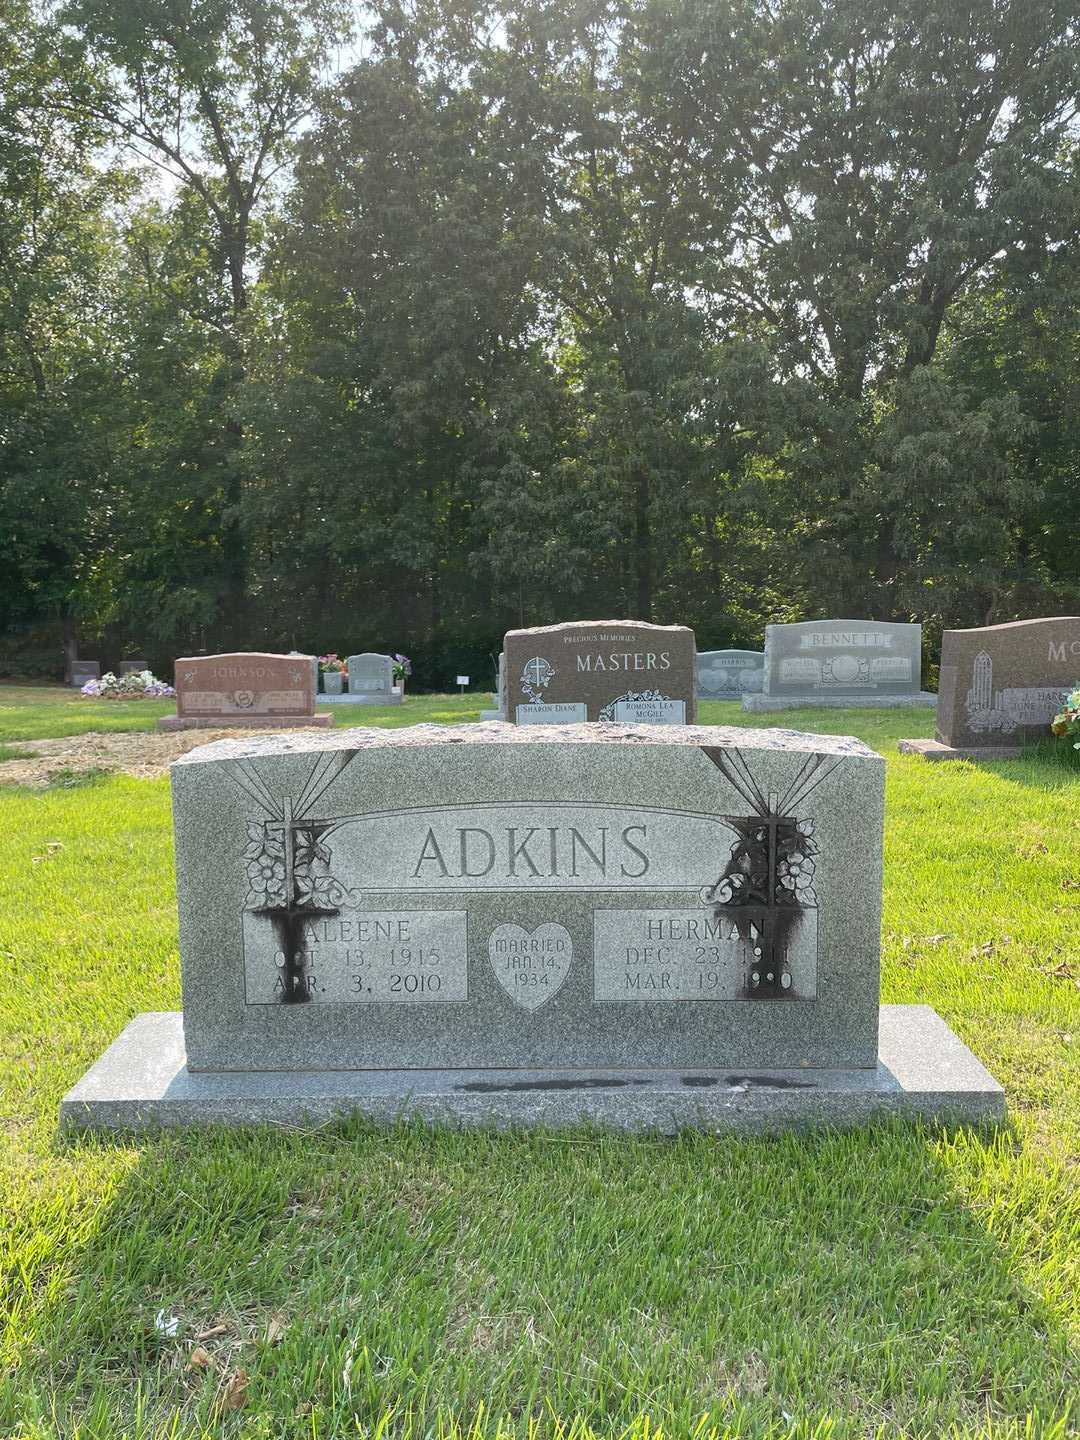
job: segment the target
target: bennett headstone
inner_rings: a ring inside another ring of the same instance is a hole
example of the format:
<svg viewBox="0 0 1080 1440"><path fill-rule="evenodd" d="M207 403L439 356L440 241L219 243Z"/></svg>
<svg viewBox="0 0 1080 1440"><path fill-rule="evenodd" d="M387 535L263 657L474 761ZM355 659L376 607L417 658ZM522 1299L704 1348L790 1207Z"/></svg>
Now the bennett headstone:
<svg viewBox="0 0 1080 1440"><path fill-rule="evenodd" d="M704 699L736 699L745 694L761 693L763 684L764 652L737 649L725 649L697 653L698 697Z"/></svg>
<svg viewBox="0 0 1080 1440"><path fill-rule="evenodd" d="M507 718L518 723L578 723L583 720L616 720L619 705L623 720L668 724L693 723L696 718L694 632L685 626L659 626L636 621L583 621L507 632L504 643Z"/></svg>
<svg viewBox="0 0 1080 1440"><path fill-rule="evenodd" d="M910 706L934 703L935 696L921 691L921 628L920 624L854 620L827 620L767 625L762 693L743 696L743 709L757 712L803 706Z"/></svg>
<svg viewBox="0 0 1080 1440"><path fill-rule="evenodd" d="M933 1014L913 1007L885 1011L879 1046L878 992L884 761L857 740L786 732L615 725L566 727L434 726L218 743L195 750L172 766L184 1016L140 1017L64 1103L65 1123L179 1123L219 1118L300 1121L358 1107L373 1115L497 1123L600 1121L636 1128L702 1124L712 1129L861 1119L874 1110L1000 1114L1001 1091Z"/></svg>
<svg viewBox="0 0 1080 1440"><path fill-rule="evenodd" d="M907 753L919 753L933 759L988 758L1017 754L1023 742L1047 738L1050 721L1059 708L1064 693L1080 682L1080 617L1055 617L943 632L935 741L900 741L900 748Z"/></svg>
<svg viewBox="0 0 1080 1440"><path fill-rule="evenodd" d="M89 681L101 679L100 662L94 661L76 660L71 663L71 672L70 685L79 689Z"/></svg>
<svg viewBox="0 0 1080 1440"><path fill-rule="evenodd" d="M270 728L325 727L333 724L333 717L315 715L317 664L316 657L254 652L240 652L197 657L182 657L175 662L176 715L164 717L157 723L162 730L228 727Z"/></svg>

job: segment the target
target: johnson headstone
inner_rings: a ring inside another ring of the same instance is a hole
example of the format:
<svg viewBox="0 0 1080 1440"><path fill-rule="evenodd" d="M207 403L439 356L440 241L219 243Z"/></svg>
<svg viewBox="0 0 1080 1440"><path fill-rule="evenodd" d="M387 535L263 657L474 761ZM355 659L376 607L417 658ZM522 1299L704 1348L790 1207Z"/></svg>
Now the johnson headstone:
<svg viewBox="0 0 1080 1440"><path fill-rule="evenodd" d="M1050 721L1060 707L1062 696L1080 681L1080 617L1053 617L945 632L942 641L936 740L902 740L901 751L922 754L932 759L1003 758L1018 755L1023 743L1048 737Z"/></svg>
<svg viewBox="0 0 1080 1440"><path fill-rule="evenodd" d="M636 621L583 621L506 632L504 644L507 719L520 724L576 723L599 720L651 724L693 723L696 719L694 631L684 626L659 626Z"/></svg>
<svg viewBox="0 0 1080 1440"><path fill-rule="evenodd" d="M135 1124L273 1119L292 1124L356 1108L382 1120L411 1115L456 1123L572 1123L584 1119L633 1128L736 1128L860 1120L877 1110L973 1116L1000 1112L1001 1090L930 1010L878 1006L884 761L857 740L785 732L613 724L549 727L490 724L223 741L194 751L172 766L183 1013L139 1017L64 1103L64 1123Z"/></svg>
<svg viewBox="0 0 1080 1440"><path fill-rule="evenodd" d="M902 706L933 705L936 697L921 690L921 628L920 624L854 620L827 620L767 625L762 693L743 696L743 710L762 712L802 706Z"/></svg>
<svg viewBox="0 0 1080 1440"><path fill-rule="evenodd" d="M192 728L323 728L333 724L333 716L315 715L317 659L309 656L254 652L238 652L196 657L182 657L175 662L176 714L159 719L158 728L169 731Z"/></svg>
<svg viewBox="0 0 1080 1440"><path fill-rule="evenodd" d="M760 693L763 685L764 653L738 649L727 649L697 653L698 697L702 699L738 699L744 694Z"/></svg>

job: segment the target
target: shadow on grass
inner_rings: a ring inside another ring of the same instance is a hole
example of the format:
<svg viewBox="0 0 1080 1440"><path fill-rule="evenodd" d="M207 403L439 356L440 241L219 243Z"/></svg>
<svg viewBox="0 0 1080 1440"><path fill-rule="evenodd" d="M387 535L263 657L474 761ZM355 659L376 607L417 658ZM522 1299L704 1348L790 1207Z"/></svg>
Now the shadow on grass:
<svg viewBox="0 0 1080 1440"><path fill-rule="evenodd" d="M0 1420L33 1436L78 1431L83 1440L141 1434L357 1435L392 1410L411 1413L416 1435L438 1432L440 1417L486 1415L513 1419L505 1434L526 1434L529 1417L583 1418L602 1435L615 1435L646 1413L671 1434L691 1434L706 1414L724 1435L852 1436L1010 1435L1033 1415L1032 1438L1063 1414L1080 1377L1065 1331L961 1194L949 1157L953 1145L987 1165L1007 1163L1015 1136L962 1133L950 1140L896 1122L857 1132L750 1141L685 1134L674 1140L583 1132L503 1134L372 1128L358 1121L307 1131L185 1132L139 1141L140 1157L78 1243L47 1257L51 1279L30 1286L19 1328L27 1337ZM58 1143L66 1163L106 1161L117 1147L90 1139ZM241 1410L222 1416L229 1376L248 1374Z"/></svg>
<svg viewBox="0 0 1080 1440"><path fill-rule="evenodd" d="M1019 758L974 762L977 769L1021 787L1048 790L1056 790L1080 781L1080 751L1071 750L1069 746L1060 740L1049 739L1024 746ZM927 762L938 764L950 764L955 762Z"/></svg>

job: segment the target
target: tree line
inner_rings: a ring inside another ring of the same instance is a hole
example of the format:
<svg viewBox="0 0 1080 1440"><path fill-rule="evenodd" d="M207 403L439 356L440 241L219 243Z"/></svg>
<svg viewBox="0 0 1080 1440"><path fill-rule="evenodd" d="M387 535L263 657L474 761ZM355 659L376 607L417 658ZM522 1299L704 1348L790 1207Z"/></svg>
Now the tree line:
<svg viewBox="0 0 1080 1440"><path fill-rule="evenodd" d="M166 674L173 655L206 649L405 650L432 686L464 668L480 678L506 627L612 615L693 624L702 647L760 644L766 621L832 616L922 620L927 632L1080 608L1079 50L1074 0L974 0L960 7L904 0L385 0L359 7L335 0L0 0L0 636L7 669L56 668L59 635L88 654L147 653Z"/></svg>

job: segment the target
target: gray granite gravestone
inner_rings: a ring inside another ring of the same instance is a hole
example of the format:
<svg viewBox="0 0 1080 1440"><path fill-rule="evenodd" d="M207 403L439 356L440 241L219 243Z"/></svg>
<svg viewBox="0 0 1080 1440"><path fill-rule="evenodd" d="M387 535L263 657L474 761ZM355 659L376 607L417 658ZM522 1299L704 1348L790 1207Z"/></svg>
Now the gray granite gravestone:
<svg viewBox="0 0 1080 1440"><path fill-rule="evenodd" d="M80 688L91 680L101 679L100 662L96 661L72 661L70 675L70 685L75 688Z"/></svg>
<svg viewBox="0 0 1080 1440"><path fill-rule="evenodd" d="M159 719L157 728L168 731L195 728L324 728L333 725L333 716L316 715L317 659L311 656L253 652L238 652L176 659L175 666L176 714Z"/></svg>
<svg viewBox="0 0 1080 1440"><path fill-rule="evenodd" d="M763 685L764 653L737 649L726 649L697 653L698 699L738 699L744 694L760 693Z"/></svg>
<svg viewBox="0 0 1080 1440"><path fill-rule="evenodd" d="M1050 721L1059 708L1064 693L1080 682L1080 617L1055 617L1006 623L994 626L944 632L942 643L936 739L900 740L899 750L933 759L997 759L1017 757L1024 742L1047 738Z"/></svg>
<svg viewBox="0 0 1080 1440"><path fill-rule="evenodd" d="M348 695L324 695L325 703L363 705L395 705L403 703L402 690L394 685L394 660L392 656L373 652L364 652L349 656L346 662L348 678Z"/></svg>
<svg viewBox="0 0 1080 1440"><path fill-rule="evenodd" d="M693 723L696 718L694 631L682 626L659 626L637 621L582 621L506 632L504 642L507 719L520 724L545 724L618 719L625 723L672 724Z"/></svg>
<svg viewBox="0 0 1080 1440"><path fill-rule="evenodd" d="M142 673L150 669L149 662L144 659L133 659L131 660L121 661L117 672L120 677L134 673Z"/></svg>
<svg viewBox="0 0 1080 1440"><path fill-rule="evenodd" d="M921 691L921 626L917 624L854 620L829 620L767 625L762 693L743 696L743 710L758 713L803 706L906 707L936 704L935 695Z"/></svg>
<svg viewBox="0 0 1080 1440"><path fill-rule="evenodd" d="M496 705L494 709L481 709L480 714L481 721L506 720L505 677L505 654L500 652L497 665L496 690Z"/></svg>
<svg viewBox="0 0 1080 1440"><path fill-rule="evenodd" d="M931 1011L878 1005L884 761L857 740L769 731L606 725L547 727L494 724L269 737L203 746L172 765L184 1014L142 1015L63 1103L65 1124L139 1124L272 1119L293 1123L351 1109L465 1123L569 1123L586 1118L629 1128L698 1124L713 1129L860 1120L878 1110L972 1117L1001 1113L1001 1090Z"/></svg>

